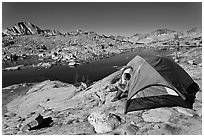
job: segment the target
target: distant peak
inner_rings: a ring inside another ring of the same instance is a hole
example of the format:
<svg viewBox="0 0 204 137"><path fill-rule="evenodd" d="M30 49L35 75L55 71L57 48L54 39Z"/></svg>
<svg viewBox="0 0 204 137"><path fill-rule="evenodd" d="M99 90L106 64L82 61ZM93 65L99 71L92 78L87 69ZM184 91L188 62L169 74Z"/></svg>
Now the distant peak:
<svg viewBox="0 0 204 137"><path fill-rule="evenodd" d="M165 33L172 32L177 32L174 30L172 30L165 28L161 29L158 29L154 32L167 32Z"/></svg>
<svg viewBox="0 0 204 137"><path fill-rule="evenodd" d="M30 22L22 21L19 22L15 25L19 24L18 25L22 24L29 25L34 25Z"/></svg>
<svg viewBox="0 0 204 137"><path fill-rule="evenodd" d="M202 27L193 27L193 28L187 31L188 32L190 33L195 32L202 32Z"/></svg>
<svg viewBox="0 0 204 137"><path fill-rule="evenodd" d="M137 33L131 36L132 37L136 37L142 34Z"/></svg>
<svg viewBox="0 0 204 137"><path fill-rule="evenodd" d="M2 32L6 35L26 35L41 34L55 35L59 35L63 34L56 30L43 30L38 27L32 23L27 21L20 21L11 28L7 28L7 31Z"/></svg>
<svg viewBox="0 0 204 137"><path fill-rule="evenodd" d="M172 30L165 28L161 29L158 29L150 34L157 35L167 34L176 33L176 31L174 30Z"/></svg>

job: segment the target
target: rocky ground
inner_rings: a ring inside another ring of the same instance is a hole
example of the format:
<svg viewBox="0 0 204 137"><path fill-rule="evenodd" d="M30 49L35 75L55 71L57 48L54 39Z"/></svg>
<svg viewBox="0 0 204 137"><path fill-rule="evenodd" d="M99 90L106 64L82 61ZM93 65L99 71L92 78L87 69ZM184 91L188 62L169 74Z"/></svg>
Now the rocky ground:
<svg viewBox="0 0 204 137"><path fill-rule="evenodd" d="M67 83L63 83L59 81L53 81L47 80L40 83L31 83L33 84L25 83L2 88L3 96L3 105L2 128L3 134L10 135L16 134L31 135L54 135L59 134L67 135L65 134L74 135L93 135L97 134L114 135L202 135L202 90L197 93L193 109L186 109L179 107L165 108L161 108L131 112L125 115L124 112L125 99L115 102L111 102L111 100L114 96L116 92L113 80L121 73L120 70L89 86L83 83L79 86L75 86ZM175 58L177 61L199 85L201 89L202 89L202 63L201 65L202 56L201 52L202 48L193 48L186 52L176 53Z"/></svg>

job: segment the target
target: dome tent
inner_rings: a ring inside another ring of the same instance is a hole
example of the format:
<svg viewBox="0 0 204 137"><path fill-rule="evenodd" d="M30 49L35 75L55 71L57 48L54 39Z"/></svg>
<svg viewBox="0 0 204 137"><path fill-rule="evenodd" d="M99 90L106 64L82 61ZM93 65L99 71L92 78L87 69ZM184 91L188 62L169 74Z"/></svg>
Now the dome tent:
<svg viewBox="0 0 204 137"><path fill-rule="evenodd" d="M129 82L129 88L127 100L125 108L125 113L132 111L162 107L168 107L179 106L187 108L192 108L194 103L195 95L198 92L199 88L198 84L194 82L192 78L187 74L187 72L177 64L170 58L153 55L146 55L142 56L142 57L138 55L129 62L126 66L133 68L132 76Z"/></svg>

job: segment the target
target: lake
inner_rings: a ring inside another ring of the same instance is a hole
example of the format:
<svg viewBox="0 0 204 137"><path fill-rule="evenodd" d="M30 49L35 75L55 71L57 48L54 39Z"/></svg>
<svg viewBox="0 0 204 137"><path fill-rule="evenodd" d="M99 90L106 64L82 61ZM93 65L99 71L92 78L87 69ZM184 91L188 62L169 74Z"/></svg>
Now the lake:
<svg viewBox="0 0 204 137"><path fill-rule="evenodd" d="M137 55L139 55L152 54L165 56L170 54L174 52L173 50L167 51L163 51L161 52L148 49L149 50L137 51L137 50L107 58L91 62L91 63L86 64L82 64L75 67L64 66L60 65L56 65L52 67L47 69L45 68L32 68L24 69L17 71L2 71L2 87L6 87L10 85L21 83L27 83L40 82L46 80L57 80L68 83L73 84L76 80L81 81L84 79L89 79L91 82L99 80L105 77L118 70L117 66L118 67L120 67L125 65L133 58Z"/></svg>

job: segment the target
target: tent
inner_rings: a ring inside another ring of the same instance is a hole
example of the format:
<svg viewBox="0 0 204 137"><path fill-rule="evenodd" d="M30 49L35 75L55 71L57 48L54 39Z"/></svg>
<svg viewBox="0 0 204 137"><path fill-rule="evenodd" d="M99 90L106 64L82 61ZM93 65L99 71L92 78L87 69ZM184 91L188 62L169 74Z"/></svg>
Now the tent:
<svg viewBox="0 0 204 137"><path fill-rule="evenodd" d="M128 63L126 67L132 67L133 69L131 78L129 82L129 88L127 100L125 108L125 113L145 109L149 109L161 107L170 107L179 106L187 108L192 108L194 103L195 95L199 90L199 87L187 73L187 72L171 59L167 57L158 56L156 55L147 55L141 56L137 55Z"/></svg>

